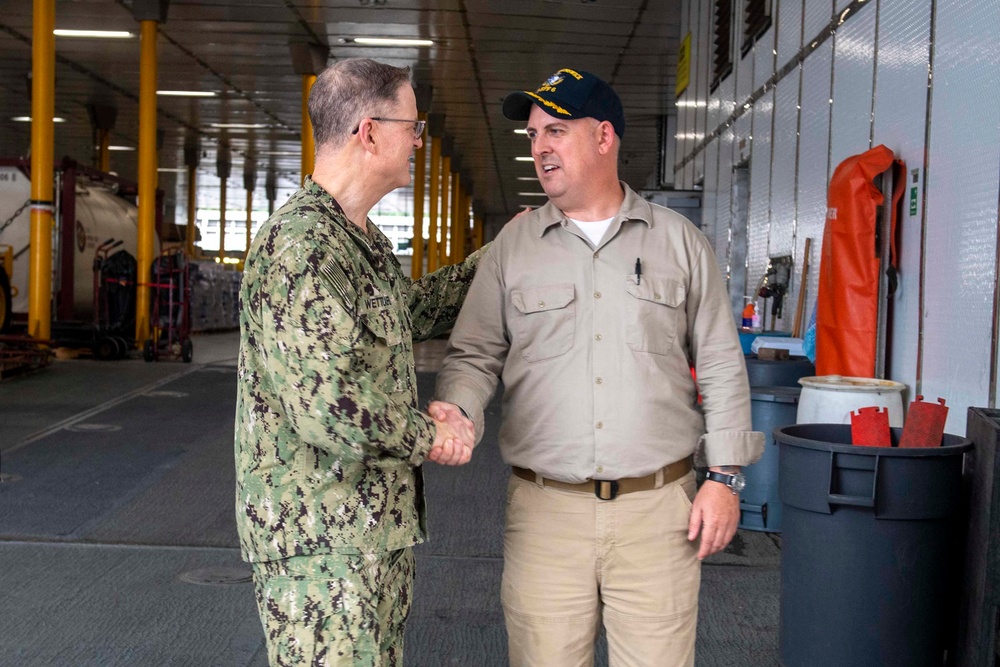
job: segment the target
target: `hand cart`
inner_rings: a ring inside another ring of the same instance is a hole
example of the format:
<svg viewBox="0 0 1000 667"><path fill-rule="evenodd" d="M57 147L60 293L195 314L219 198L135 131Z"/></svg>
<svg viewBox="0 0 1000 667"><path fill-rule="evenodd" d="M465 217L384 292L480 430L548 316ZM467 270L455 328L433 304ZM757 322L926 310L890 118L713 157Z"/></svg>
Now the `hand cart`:
<svg viewBox="0 0 1000 667"><path fill-rule="evenodd" d="M97 247L93 263L94 285L94 327L91 349L96 359L105 360L126 358L134 343L136 262L132 255L123 250L112 253L124 241L108 239Z"/></svg>
<svg viewBox="0 0 1000 667"><path fill-rule="evenodd" d="M189 264L182 250L175 248L166 250L153 262L152 273L154 282L150 284L152 317L152 336L143 344L143 358L148 362L165 358L179 358L187 364L193 360L193 345L190 338L190 295Z"/></svg>

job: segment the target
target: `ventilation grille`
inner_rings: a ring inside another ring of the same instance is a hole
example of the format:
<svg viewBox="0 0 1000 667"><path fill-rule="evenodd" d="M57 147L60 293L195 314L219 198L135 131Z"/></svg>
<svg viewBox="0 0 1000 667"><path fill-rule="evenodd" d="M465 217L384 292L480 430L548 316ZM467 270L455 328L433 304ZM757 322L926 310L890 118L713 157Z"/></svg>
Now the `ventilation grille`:
<svg viewBox="0 0 1000 667"><path fill-rule="evenodd" d="M743 0L743 38L742 55L746 55L756 40L765 33L772 23L771 12L771 0Z"/></svg>
<svg viewBox="0 0 1000 667"><path fill-rule="evenodd" d="M732 72L733 65L732 60L732 0L717 0L714 5L713 18L713 72L711 90L714 91L721 81Z"/></svg>

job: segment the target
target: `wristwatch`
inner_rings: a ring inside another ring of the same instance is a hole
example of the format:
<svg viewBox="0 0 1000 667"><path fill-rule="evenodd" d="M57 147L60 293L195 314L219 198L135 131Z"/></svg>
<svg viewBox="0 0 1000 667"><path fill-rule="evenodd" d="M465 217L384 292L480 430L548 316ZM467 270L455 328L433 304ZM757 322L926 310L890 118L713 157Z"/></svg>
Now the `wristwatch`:
<svg viewBox="0 0 1000 667"><path fill-rule="evenodd" d="M732 474L721 473L709 470L706 474L705 479L720 483L726 485L734 495L738 495L746 486L746 480L744 474L740 472Z"/></svg>

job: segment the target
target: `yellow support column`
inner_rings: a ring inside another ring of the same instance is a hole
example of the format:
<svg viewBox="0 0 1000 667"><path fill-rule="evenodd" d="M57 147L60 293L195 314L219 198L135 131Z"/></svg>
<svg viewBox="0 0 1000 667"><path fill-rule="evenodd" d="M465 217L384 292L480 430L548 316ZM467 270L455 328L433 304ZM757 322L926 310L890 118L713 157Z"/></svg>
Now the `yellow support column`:
<svg viewBox="0 0 1000 667"><path fill-rule="evenodd" d="M470 192L467 196L466 214L467 218L466 228L467 240L466 244L469 255L477 249L474 225L473 208L473 200L472 195Z"/></svg>
<svg viewBox="0 0 1000 667"><path fill-rule="evenodd" d="M197 193L196 189L197 181L197 168L200 161L200 143L196 136L192 135L186 139L184 147L184 160L187 171L187 228L185 234L185 250L188 257L195 257L195 242L197 235Z"/></svg>
<svg viewBox="0 0 1000 667"><path fill-rule="evenodd" d="M411 243L412 252L411 269L411 276L415 281L423 275L423 259L424 255L423 228L426 167L426 158L427 154L426 147L427 132L425 127L420 148L415 151L414 159L415 161L413 187L414 204L413 209L413 235ZM427 114L421 111L417 117L422 120L426 120Z"/></svg>
<svg viewBox="0 0 1000 667"><path fill-rule="evenodd" d="M274 170L274 164L272 163L268 169L265 179L265 196L268 203L267 205L268 217L274 214L274 205L277 194L276 174Z"/></svg>
<svg viewBox="0 0 1000 667"><path fill-rule="evenodd" d="M220 211L220 240L218 254L220 262L225 258L226 244L225 234L226 230L227 196L227 181L231 172L231 149L224 137L217 148L217 173L220 180L220 202L219 207Z"/></svg>
<svg viewBox="0 0 1000 667"><path fill-rule="evenodd" d="M98 149L98 161L97 168L103 172L110 172L110 153L109 149L110 141L110 131L105 129L101 129L97 131Z"/></svg>
<svg viewBox="0 0 1000 667"><path fill-rule="evenodd" d="M305 177L312 173L314 167L315 147L313 129L308 112L308 101L311 88L317 78L315 74L303 74L302 79L302 84L301 159L301 171L300 184L304 184Z"/></svg>
<svg viewBox="0 0 1000 667"><path fill-rule="evenodd" d="M246 232L244 257L248 257L252 239L252 210L253 190L246 190Z"/></svg>
<svg viewBox="0 0 1000 667"><path fill-rule="evenodd" d="M32 75L31 179L29 290L28 334L36 339L47 340L51 334L52 266L53 192L53 167L55 38L53 34L55 11L55 0L34 0L33 10Z"/></svg>
<svg viewBox="0 0 1000 667"><path fill-rule="evenodd" d="M429 190L429 213L427 259L427 270L430 274L438 269L438 244L437 240L439 211L440 186L441 138L437 136L432 136L431 143L430 183Z"/></svg>
<svg viewBox="0 0 1000 667"><path fill-rule="evenodd" d="M474 212L473 217L473 246L474 250L480 249L484 244L484 221L481 213Z"/></svg>
<svg viewBox="0 0 1000 667"><path fill-rule="evenodd" d="M137 265L136 341L140 343L150 338L150 317L151 295L150 288L154 243L156 211L157 162L156 132L157 118L156 98L157 78L157 21L143 19L140 23L140 58L138 176L138 230Z"/></svg>
<svg viewBox="0 0 1000 667"><path fill-rule="evenodd" d="M225 253L226 211L227 205L226 201L227 191L227 182L226 178L220 178L220 218L219 222L220 226L220 237L218 254L217 255L220 261L225 258Z"/></svg>
<svg viewBox="0 0 1000 667"><path fill-rule="evenodd" d="M252 211L253 193L256 183L256 169L253 155L249 154L245 157L243 177L246 194L246 233L244 258L248 257L252 240Z"/></svg>
<svg viewBox="0 0 1000 667"><path fill-rule="evenodd" d="M446 266L448 263L448 249L450 229L450 212L451 206L450 197L451 167L451 156L443 156L441 162L441 182L440 205L441 216L440 231L440 238L438 246L438 266Z"/></svg>
<svg viewBox="0 0 1000 667"><path fill-rule="evenodd" d="M187 218L188 224L186 233L185 244L186 253L188 257L195 257L195 242L197 234L196 205L196 188L197 168L190 164L187 168Z"/></svg>
<svg viewBox="0 0 1000 667"><path fill-rule="evenodd" d="M104 172L110 171L110 156L109 152L110 134L114 128L117 115L117 108L105 102L99 101L93 101L86 105L91 124L95 134L95 144L94 168Z"/></svg>
<svg viewBox="0 0 1000 667"><path fill-rule="evenodd" d="M468 256L468 241L470 237L470 218L471 196L469 193L470 186L463 186L462 190L463 194L460 206L462 222L461 227L459 245L459 254L455 262L463 262Z"/></svg>
<svg viewBox="0 0 1000 667"><path fill-rule="evenodd" d="M462 219L460 213L460 204L463 198L460 176L458 170L452 172L452 190L451 235L449 247L449 257L450 263L457 263L461 261L459 254Z"/></svg>

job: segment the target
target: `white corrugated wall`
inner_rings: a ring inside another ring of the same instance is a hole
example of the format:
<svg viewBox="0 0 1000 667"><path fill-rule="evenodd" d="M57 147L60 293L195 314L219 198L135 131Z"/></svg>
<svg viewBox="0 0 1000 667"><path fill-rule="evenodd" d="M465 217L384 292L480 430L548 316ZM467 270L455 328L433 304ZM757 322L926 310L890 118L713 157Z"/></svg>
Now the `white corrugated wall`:
<svg viewBox="0 0 1000 667"><path fill-rule="evenodd" d="M895 294L888 376L909 386L907 401L922 392L930 401L944 396L951 407L947 431L963 434L968 406L995 406L998 221L1000 214L1000 74L1000 3L971 0L772 0L772 25L743 57L739 33L734 40L732 73L711 92L712 0L684 0L681 35L692 32L692 80L678 108L677 188L690 188L701 182L705 190L704 225L728 279L734 308L753 287L771 256L792 254L796 269L779 329L790 330L799 288L799 275L806 237L813 239L806 293L806 317L814 307L829 176L840 161L883 142L905 161L909 172L899 230L900 287ZM749 230L734 229L733 169L744 162L750 169ZM767 82L802 51L820 43L774 85ZM732 241L748 231L745 259ZM738 33L742 0L734 0L734 25ZM917 188L916 214L910 215L910 189ZM855 10L838 26L836 20L852 5ZM819 40L829 25L836 26L833 36ZM734 271L734 260L747 271Z"/></svg>

